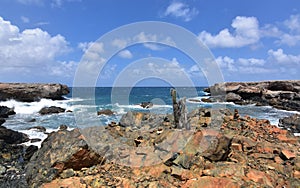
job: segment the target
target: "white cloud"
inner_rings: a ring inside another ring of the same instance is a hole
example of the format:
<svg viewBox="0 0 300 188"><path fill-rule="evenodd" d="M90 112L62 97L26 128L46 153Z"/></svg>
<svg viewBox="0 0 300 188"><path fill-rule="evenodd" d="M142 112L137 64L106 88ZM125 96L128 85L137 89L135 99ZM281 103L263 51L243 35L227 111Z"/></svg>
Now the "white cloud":
<svg viewBox="0 0 300 188"><path fill-rule="evenodd" d="M69 2L81 2L81 0L52 0L51 6L54 7L60 7L64 4L62 3Z"/></svg>
<svg viewBox="0 0 300 188"><path fill-rule="evenodd" d="M259 24L257 18L253 17L247 17L237 16L232 22L231 26L234 28L234 32L232 33L229 32L229 29L224 29L221 31L216 35L215 36L205 31L202 31L199 35L199 39L203 41L204 43L210 47L241 47L249 45L256 44L260 39L260 35Z"/></svg>
<svg viewBox="0 0 300 188"><path fill-rule="evenodd" d="M172 16L176 18L180 18L187 22L191 20L199 13L197 9L186 4L182 2L179 2L173 1L167 8L164 13L165 16Z"/></svg>
<svg viewBox="0 0 300 188"><path fill-rule="evenodd" d="M249 58L250 59L240 58L239 57L238 61L241 65L246 66L262 66L266 63L265 60L261 59Z"/></svg>
<svg viewBox="0 0 300 188"><path fill-rule="evenodd" d="M23 23L29 23L30 21L31 20L27 17L23 16L21 16L21 19Z"/></svg>
<svg viewBox="0 0 300 188"><path fill-rule="evenodd" d="M55 68L62 68L70 67L70 63L62 63L57 60L58 57L69 52L70 48L68 47L68 43L63 36L60 35L52 36L48 33L38 28L32 29L27 29L21 32L17 26L13 25L8 21L6 21L1 17L0 18L0 65L1 67L0 74L5 74L7 77L7 79L14 77L17 73L20 80L22 76L29 77L34 77L34 75L44 76L45 77L48 75L52 75L51 71Z"/></svg>
<svg viewBox="0 0 300 188"><path fill-rule="evenodd" d="M44 0L17 0L17 2L27 5L32 5L30 4L38 5L42 5L44 2Z"/></svg>
<svg viewBox="0 0 300 188"><path fill-rule="evenodd" d="M291 31L300 32L300 15L291 15L289 19L284 21L285 26L289 28Z"/></svg>
<svg viewBox="0 0 300 188"><path fill-rule="evenodd" d="M128 43L126 40L117 38L118 39L114 39L112 42L112 45L119 48L120 49L122 49L126 47Z"/></svg>
<svg viewBox="0 0 300 188"><path fill-rule="evenodd" d="M269 59L271 61L273 61L280 64L287 65L300 65L300 55L297 55L285 54L281 48L275 51L273 50L272 49L268 51Z"/></svg>
<svg viewBox="0 0 300 188"><path fill-rule="evenodd" d="M118 55L123 58L128 59L132 58L133 57L132 53L128 50L123 50L119 52Z"/></svg>

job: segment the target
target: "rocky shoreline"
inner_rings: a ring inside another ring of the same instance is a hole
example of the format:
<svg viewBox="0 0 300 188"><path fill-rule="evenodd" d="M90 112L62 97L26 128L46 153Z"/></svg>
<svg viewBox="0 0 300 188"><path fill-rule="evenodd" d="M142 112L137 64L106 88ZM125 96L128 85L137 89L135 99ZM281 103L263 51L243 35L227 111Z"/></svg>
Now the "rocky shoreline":
<svg viewBox="0 0 300 188"><path fill-rule="evenodd" d="M223 101L232 102L243 105L248 104L255 104L261 106L271 106L275 108L286 110L295 111L300 111L300 80L288 81L274 81L252 82L231 82L216 84L206 89L206 92L210 92L212 96L209 101Z"/></svg>
<svg viewBox="0 0 300 188"><path fill-rule="evenodd" d="M57 100L63 99L63 95L67 95L70 92L68 87L66 85L58 84L43 84L15 83L0 83L0 101L3 101L12 99L23 102L30 102L37 101L43 98Z"/></svg>
<svg viewBox="0 0 300 188"><path fill-rule="evenodd" d="M1 126L10 115L14 115L14 110L6 107L0 107L0 188L55 187L174 187L210 187L214 188L249 187L300 187L300 137L295 137L291 131L299 132L300 115L295 115L280 120L280 125L284 126L287 130L282 129L270 124L268 120L254 118L247 116L240 116L237 110L200 108L188 113L185 108L185 99L176 102L176 93L172 92L174 114L157 114L141 112L129 112L122 116L120 122L112 122L106 126L69 130L64 124L59 131L50 133L39 149L35 146L26 146L19 144L29 140L28 136ZM277 91L275 86L265 83L240 83L228 84L226 91L222 85L215 85L209 89L212 95L211 100L221 100L216 94L227 93L226 97L235 94L242 97L232 102L243 104L254 103L264 105L269 105L265 92L257 99L257 93L247 95L241 94L250 87L261 88L260 90L268 93ZM299 81L290 81L282 85L281 89L273 100L284 101L280 104L285 108L297 110L299 87ZM55 107L49 107L42 110L40 114L64 112L66 110ZM112 115L113 111L98 111L98 115ZM291 97L290 101L283 97L286 89Z"/></svg>

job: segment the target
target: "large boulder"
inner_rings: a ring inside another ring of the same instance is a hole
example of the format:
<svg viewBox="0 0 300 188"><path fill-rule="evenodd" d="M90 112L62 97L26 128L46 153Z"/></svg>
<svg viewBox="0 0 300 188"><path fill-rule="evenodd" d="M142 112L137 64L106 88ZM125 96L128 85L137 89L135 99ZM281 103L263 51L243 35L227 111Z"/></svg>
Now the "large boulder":
<svg viewBox="0 0 300 188"><path fill-rule="evenodd" d="M99 115L105 115L110 116L114 114L114 112L112 110L108 109L103 109L105 110L101 110L96 113Z"/></svg>
<svg viewBox="0 0 300 188"><path fill-rule="evenodd" d="M32 156L30 161L26 167L26 177L27 181L31 187L40 187L43 183L52 181L53 179L57 177L59 173L63 172L63 170L68 169L80 170L81 168L88 167L101 163L104 159L98 154L91 150L78 129L75 129L71 131L61 130L57 132L53 132L49 134L42 144L41 148Z"/></svg>
<svg viewBox="0 0 300 188"><path fill-rule="evenodd" d="M12 130L5 128L7 127L1 126L0 127L0 140L2 140L7 143L10 144L18 144L29 141L29 139L28 135Z"/></svg>
<svg viewBox="0 0 300 188"><path fill-rule="evenodd" d="M69 89L66 85L58 84L39 84L19 83L0 83L0 101L6 100L13 99L24 102L31 102L41 100L39 99L44 98L56 100L63 99L63 95L67 95L69 93Z"/></svg>
<svg viewBox="0 0 300 188"><path fill-rule="evenodd" d="M0 118L8 118L9 115L14 115L15 113L13 109L11 108L9 108L5 106L0 106Z"/></svg>
<svg viewBox="0 0 300 188"><path fill-rule="evenodd" d="M57 113L61 113L65 112L65 109L60 107L52 106L50 107L45 107L43 108L38 112L42 115L53 114Z"/></svg>

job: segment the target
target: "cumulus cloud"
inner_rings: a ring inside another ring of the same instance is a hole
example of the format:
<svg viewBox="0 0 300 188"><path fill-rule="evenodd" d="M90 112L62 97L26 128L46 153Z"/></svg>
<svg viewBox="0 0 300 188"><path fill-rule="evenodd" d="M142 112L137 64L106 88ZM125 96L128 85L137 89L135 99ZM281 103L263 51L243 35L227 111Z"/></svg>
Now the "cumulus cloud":
<svg viewBox="0 0 300 188"><path fill-rule="evenodd" d="M134 56L132 54L129 50L123 50L118 53L118 54L121 58L130 59Z"/></svg>
<svg viewBox="0 0 300 188"><path fill-rule="evenodd" d="M204 43L210 47L241 47L257 43L259 41L260 37L259 23L256 17L248 17L238 16L233 20L231 25L235 32L231 33L227 28L220 31L217 35L213 35L205 31L202 31L199 35L199 39L203 41Z"/></svg>
<svg viewBox="0 0 300 188"><path fill-rule="evenodd" d="M165 16L171 16L177 18L183 19L183 21L187 22L192 20L199 12L196 8L192 7L191 7L187 4L186 3L173 1L166 9L164 13Z"/></svg>
<svg viewBox="0 0 300 188"><path fill-rule="evenodd" d="M285 54L283 50L281 48L275 51L273 50L272 49L268 51L269 59L271 61L273 61L280 64L287 65L300 65L300 55L297 55Z"/></svg>
<svg viewBox="0 0 300 188"><path fill-rule="evenodd" d="M64 37L60 35L52 36L48 33L38 28L32 29L27 29L21 32L18 27L14 25L0 17L0 64L1 68L0 72L8 76L12 76L19 72L23 73L21 74L17 75L21 77L22 74L24 74L28 74L24 76L42 75L44 76L50 74L53 67L58 67L65 68L70 67L70 63L62 63L57 60L57 58L69 52L70 48L68 47L68 43Z"/></svg>

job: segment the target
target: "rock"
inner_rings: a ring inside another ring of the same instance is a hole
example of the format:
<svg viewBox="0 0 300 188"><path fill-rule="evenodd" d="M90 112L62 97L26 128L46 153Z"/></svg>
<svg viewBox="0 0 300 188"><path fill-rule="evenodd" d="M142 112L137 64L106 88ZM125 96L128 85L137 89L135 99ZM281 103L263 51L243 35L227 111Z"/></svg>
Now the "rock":
<svg viewBox="0 0 300 188"><path fill-rule="evenodd" d="M11 108L9 108L5 106L0 106L0 118L8 118L9 115L14 115L15 113L13 109Z"/></svg>
<svg viewBox="0 0 300 188"><path fill-rule="evenodd" d="M151 102L143 102L139 105L143 108L147 108L146 109L153 107L153 103Z"/></svg>
<svg viewBox="0 0 300 188"><path fill-rule="evenodd" d="M34 143L39 142L42 140L39 138L32 138L34 139L30 139L30 143Z"/></svg>
<svg viewBox="0 0 300 188"><path fill-rule="evenodd" d="M5 119L1 118L0 119L0 127L4 122L5 124Z"/></svg>
<svg viewBox="0 0 300 188"><path fill-rule="evenodd" d="M264 172L253 169L250 169L248 173L246 175L249 179L260 184L267 185L271 187L273 187L273 186L268 175Z"/></svg>
<svg viewBox="0 0 300 188"><path fill-rule="evenodd" d="M75 173L73 169L67 169L63 171L60 175L60 177L64 179L69 178L75 175Z"/></svg>
<svg viewBox="0 0 300 188"><path fill-rule="evenodd" d="M242 97L239 95L231 92L227 94L226 95L225 99L226 97L226 101L230 102L234 102L242 100Z"/></svg>
<svg viewBox="0 0 300 188"><path fill-rule="evenodd" d="M57 113L61 113L65 112L65 109L60 107L50 106L52 107L45 107L43 108L38 112L42 115L53 114Z"/></svg>
<svg viewBox="0 0 300 188"><path fill-rule="evenodd" d="M96 113L99 115L105 115L110 116L114 114L114 112L109 109L104 109L106 110L101 110Z"/></svg>
<svg viewBox="0 0 300 188"><path fill-rule="evenodd" d="M35 126L30 128L29 129L29 130L34 129L38 131L38 132L42 132L45 133L46 132L46 128L42 126Z"/></svg>
<svg viewBox="0 0 300 188"><path fill-rule="evenodd" d="M167 115L163 115L151 113L145 113L141 112L130 111L125 114L125 116L124 114L120 120L119 125L123 127L133 127L142 128L146 125L150 126L150 128L158 127L158 126L162 125L165 120L166 116Z"/></svg>
<svg viewBox="0 0 300 188"><path fill-rule="evenodd" d="M49 134L47 138L43 142L41 148L32 156L30 161L26 167L26 178L31 187L38 187L43 183L52 181L60 173L67 169L79 170L85 167L90 167L103 161L103 158L89 148L78 129L75 129L71 131L63 131L53 132Z"/></svg>
<svg viewBox="0 0 300 188"><path fill-rule="evenodd" d="M6 167L1 165L0 163L0 175L4 174L6 171Z"/></svg>
<svg viewBox="0 0 300 188"><path fill-rule="evenodd" d="M240 187L237 182L236 182L230 178L222 178L205 176L196 180L192 179L187 181L182 187L183 188L198 188L202 187L215 188L238 188Z"/></svg>
<svg viewBox="0 0 300 188"><path fill-rule="evenodd" d="M24 159L24 160L29 161L32 156L38 149L38 147L36 146L31 145L25 150Z"/></svg>
<svg viewBox="0 0 300 188"><path fill-rule="evenodd" d="M68 126L66 125L60 125L59 130L67 130L68 128Z"/></svg>
<svg viewBox="0 0 300 188"><path fill-rule="evenodd" d="M0 140L2 140L7 143L10 144L18 144L23 143L29 141L29 139L28 135L12 130L5 128L7 127L0 126Z"/></svg>
<svg viewBox="0 0 300 188"><path fill-rule="evenodd" d="M29 122L36 122L36 119L34 118L29 120L27 121Z"/></svg>
<svg viewBox="0 0 300 188"><path fill-rule="evenodd" d="M279 119L279 124L277 124L281 127L286 128L284 129L289 129L293 132L299 133L300 131L300 114L294 114L294 115L287 117Z"/></svg>
<svg viewBox="0 0 300 188"><path fill-rule="evenodd" d="M287 110L293 110L300 111L300 83L299 79L294 81L276 81L254 82L232 82L215 84L208 89L211 91L211 101L220 101L224 100L222 96L229 101L234 102L241 105L245 104L249 104L266 105L270 105L276 108Z"/></svg>
<svg viewBox="0 0 300 188"><path fill-rule="evenodd" d="M296 157L296 154L288 150L285 149L281 151L280 156L283 160L288 160L292 159Z"/></svg>
<svg viewBox="0 0 300 188"><path fill-rule="evenodd" d="M66 85L56 84L41 84L19 83L0 83L0 101L12 99L14 99L18 101L27 102L39 101L42 98L57 100L63 99L63 95L67 95L69 93L69 89Z"/></svg>

